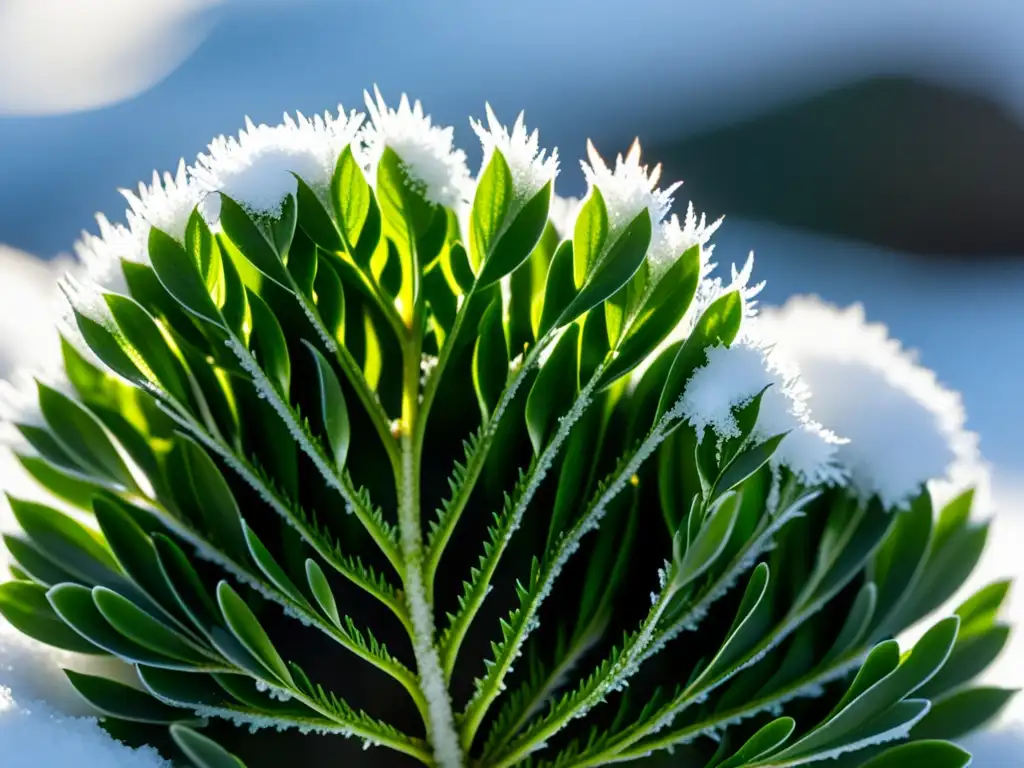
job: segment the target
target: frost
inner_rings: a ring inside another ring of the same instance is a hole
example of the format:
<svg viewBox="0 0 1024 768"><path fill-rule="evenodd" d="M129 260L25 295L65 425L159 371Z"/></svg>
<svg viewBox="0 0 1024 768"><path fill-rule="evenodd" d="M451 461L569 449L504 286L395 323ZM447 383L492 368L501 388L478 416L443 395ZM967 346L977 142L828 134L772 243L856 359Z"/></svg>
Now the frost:
<svg viewBox="0 0 1024 768"><path fill-rule="evenodd" d="M150 230L156 228L183 243L189 217L199 202L201 194L198 184L188 176L184 160L180 160L175 175L165 172L162 177L154 170L150 186L140 183L137 194L129 190L121 190L131 207L126 216L130 232L136 239L145 258Z"/></svg>
<svg viewBox="0 0 1024 768"><path fill-rule="evenodd" d="M116 293L128 294L127 286L122 269L122 261L145 264L148 260L148 251L145 243L128 228L120 224L112 224L103 214L97 214L96 219L99 231L99 236L83 231L74 246L75 253L84 266L87 276L91 281Z"/></svg>
<svg viewBox="0 0 1024 768"><path fill-rule="evenodd" d="M549 182L558 174L558 154L555 148L548 157L545 149L539 149L539 134L537 130L528 134L524 121L524 113L520 112L510 132L498 119L488 103L486 107L487 127L480 121L470 120L471 125L481 142L483 150L482 173L489 163L495 149L500 151L507 163L511 174L514 197L520 206L535 195Z"/></svg>
<svg viewBox="0 0 1024 768"><path fill-rule="evenodd" d="M836 465L836 453L842 441L810 418L806 403L806 390L794 371L786 369L765 347L747 338L735 342L731 347L713 346L707 350L707 363L696 370L686 386L679 407L680 413L696 430L699 440L704 440L706 429L711 428L719 438L739 438L741 434L734 412L763 391L757 420L750 438L760 441L788 432L770 460L776 466L785 466L800 478L804 485L833 484L842 480L842 474Z"/></svg>
<svg viewBox="0 0 1024 768"><path fill-rule="evenodd" d="M653 232L657 232L673 201L673 193L681 186L681 182L677 182L664 189L658 187L661 171L660 164L649 171L648 166L640 164L641 147L638 141L634 142L625 157L617 155L614 170L609 168L592 143L588 141L588 162L580 162L587 182L591 185L599 188L605 204L612 238L639 215L646 208L650 213Z"/></svg>
<svg viewBox="0 0 1024 768"><path fill-rule="evenodd" d="M390 147L400 158L411 178L422 187L422 193L430 202L456 209L472 197L472 184L463 151L453 149L453 128L432 125L431 117L425 114L419 100L411 104L403 93L397 110L387 107L379 90L375 88L373 99L368 92L364 97L371 120L360 134L366 146L371 180L376 179L378 165L385 148Z"/></svg>
<svg viewBox="0 0 1024 768"><path fill-rule="evenodd" d="M678 216L674 214L667 220L662 222L652 242L647 258L650 268L652 288L681 255L695 245L701 246L701 279L705 278L714 266L708 262L712 250L703 248L720 226L725 217L721 217L708 225L704 213L698 219L691 202L688 207L684 223L680 225Z"/></svg>
<svg viewBox="0 0 1024 768"><path fill-rule="evenodd" d="M339 104L337 117L329 113L309 119L299 112L295 119L285 113L282 123L274 126L256 125L246 117L246 127L236 137L218 137L208 146L208 154L200 155L191 171L202 191L208 193L223 193L255 214L272 215L279 213L286 196L295 193L297 184L293 174L298 175L316 191L325 191L329 186L339 154L354 138L364 117L355 111L347 115ZM211 224L219 220L220 197L216 194L208 194L203 203L204 215Z"/></svg>
<svg viewBox="0 0 1024 768"><path fill-rule="evenodd" d="M841 310L809 297L791 299L783 308L765 312L759 323L764 338L774 343L779 354L796 363L809 390L808 403L817 420L850 440L837 448L837 460L848 470L852 487L864 498L877 495L887 508L905 508L926 482L971 473L979 464L976 435L965 430L965 417L960 395L941 386L933 372L917 364L913 355L903 350L898 341L890 338L884 325L867 323L860 304Z"/></svg>

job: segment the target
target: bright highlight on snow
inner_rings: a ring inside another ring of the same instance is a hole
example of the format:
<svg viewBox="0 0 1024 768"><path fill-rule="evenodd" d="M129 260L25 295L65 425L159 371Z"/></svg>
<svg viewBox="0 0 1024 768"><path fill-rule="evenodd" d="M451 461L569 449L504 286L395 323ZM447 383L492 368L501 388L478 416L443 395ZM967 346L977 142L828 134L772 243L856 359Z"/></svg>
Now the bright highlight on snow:
<svg viewBox="0 0 1024 768"><path fill-rule="evenodd" d="M434 126L418 100L410 104L408 97L402 94L397 110L388 107L379 90L375 88L373 98L366 92L365 101L370 120L359 136L365 144L370 179L376 179L378 165L385 149L390 148L398 155L411 178L421 186L424 197L433 203L452 208L458 207L471 199L472 184L464 152L453 147L454 133L452 127Z"/></svg>
<svg viewBox="0 0 1024 768"><path fill-rule="evenodd" d="M769 350L743 339L729 347L717 346L707 349L707 363L696 370L688 383L679 407L683 415L696 431L699 440L736 438L742 436L734 413L760 394L760 406L751 439L758 442L787 433L771 459L773 464L789 468L807 486L839 483L844 477L836 465L836 451L843 441L810 418L806 403L806 392L795 372L785 370ZM708 429L714 432L714 438L705 434Z"/></svg>
<svg viewBox="0 0 1024 768"><path fill-rule="evenodd" d="M965 430L965 416L960 395L941 386L933 372L919 365L888 332L884 325L867 322L861 305L840 309L813 298L794 298L782 308L764 311L758 321L765 339L776 345L778 352L799 367L801 378L808 390L808 404L817 420L850 440L838 448L838 460L849 473L851 485L863 496L877 495L887 507L904 508L929 480L941 480L978 461L976 435Z"/></svg>
<svg viewBox="0 0 1024 768"><path fill-rule="evenodd" d="M525 114L520 112L511 131L502 124L488 103L485 107L487 119L486 127L481 121L471 119L470 123L481 142L483 149L482 173L492 158L495 149L499 150L509 166L516 199L521 203L531 198L558 174L558 150L554 148L548 156L546 149L539 148L539 131L535 129L532 133L528 133L524 122Z"/></svg>
<svg viewBox="0 0 1024 768"><path fill-rule="evenodd" d="M659 188L661 173L660 164L651 169L646 165L641 165L641 149L639 141L634 141L624 158L621 154L616 156L614 169L610 168L592 143L588 141L587 148L588 161L580 161L587 183L600 189L608 214L609 227L614 234L634 220L645 208L649 211L654 232L658 232L660 224L668 214L672 204L674 193L683 183L675 182L665 189Z"/></svg>
<svg viewBox="0 0 1024 768"><path fill-rule="evenodd" d="M224 194L255 214L270 215L278 213L286 197L296 191L296 174L315 190L324 191L328 187L338 157L343 148L351 143L362 123L363 116L355 111L347 115L340 104L336 116L329 113L309 119L300 113L294 118L285 113L282 123L274 126L256 125L246 117L246 127L236 137L218 137L208 146L208 153L199 157L191 172L206 195L206 214L211 223L219 218L219 193Z"/></svg>

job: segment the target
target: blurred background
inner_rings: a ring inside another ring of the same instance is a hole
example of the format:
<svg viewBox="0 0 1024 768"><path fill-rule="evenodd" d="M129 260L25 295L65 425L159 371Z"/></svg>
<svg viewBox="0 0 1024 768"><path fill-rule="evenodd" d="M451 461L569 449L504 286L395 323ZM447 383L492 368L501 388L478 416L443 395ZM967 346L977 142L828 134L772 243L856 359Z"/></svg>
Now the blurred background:
<svg viewBox="0 0 1024 768"><path fill-rule="evenodd" d="M978 582L1024 572L1024 271L1024 6L1017 0L868 0L822 3L805 0L682 2L678 0L519 0L515 3L247 0L0 0L0 379L31 360L45 339L55 277L68 264L70 246L98 209L117 221L125 203L115 190L194 158L215 134L237 132L244 116L275 123L283 111L362 107L362 91L376 82L391 101L404 91L421 100L438 122L452 124L475 169L480 154L465 117L482 115L485 99L509 123L520 109L562 157L561 195L581 194L584 183L577 164L589 136L606 156L625 149L639 135L648 160L664 162L666 180L685 179L679 199L727 222L715 239L717 260L726 266L756 251L756 276L769 281L762 302L776 304L796 293L815 293L839 305L862 301L870 320L884 322L946 385L962 391L970 420L992 469L996 522ZM995 730L971 741L978 767L1024 765L1024 702L1019 701ZM1002 685L1024 685L1024 644L1018 636L994 673ZM1010 610L1024 621L1024 599L1018 594Z"/></svg>

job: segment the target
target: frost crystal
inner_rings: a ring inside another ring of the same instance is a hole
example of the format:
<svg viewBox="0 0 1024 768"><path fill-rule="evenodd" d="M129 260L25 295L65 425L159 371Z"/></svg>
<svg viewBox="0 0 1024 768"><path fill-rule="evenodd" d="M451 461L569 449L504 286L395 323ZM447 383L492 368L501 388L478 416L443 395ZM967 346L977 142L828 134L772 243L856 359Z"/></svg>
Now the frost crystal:
<svg viewBox="0 0 1024 768"><path fill-rule="evenodd" d="M190 216L200 199L200 190L196 182L187 175L185 161L180 160L175 176L165 172L162 178L155 170L149 187L140 182L137 195L129 190L120 190L130 205L127 217L129 228L138 241L143 258L145 258L150 229L154 227L184 243L186 227Z"/></svg>
<svg viewBox="0 0 1024 768"><path fill-rule="evenodd" d="M695 245L701 245L701 278L705 278L713 266L708 262L712 250L704 247L720 226L725 217L721 217L708 225L704 213L698 218L690 202L683 225L680 225L678 216L674 214L661 224L653 241L647 257L650 268L652 285L657 283L660 278L684 252Z"/></svg>
<svg viewBox="0 0 1024 768"><path fill-rule="evenodd" d="M639 142L635 141L625 157L617 155L614 170L609 168L592 143L588 141L587 147L589 162L580 162L588 184L599 188L607 210L610 230L615 233L633 221L645 208L649 211L654 234L660 232L660 226L671 206L674 192L682 185L678 181L665 189L658 188L662 167L658 165L649 171L647 165L640 165L641 148Z"/></svg>
<svg viewBox="0 0 1024 768"><path fill-rule="evenodd" d="M788 433L772 457L772 465L788 467L806 485L840 482L842 475L836 465L836 452L842 441L810 418L806 403L807 393L795 372L787 369L765 348L748 338L736 342L731 347L715 346L707 350L707 364L697 369L686 386L679 407L682 415L695 429L700 440L709 426L719 438L734 438L742 436L735 418L735 409L746 404L763 391L757 420L751 437L758 442L783 433Z"/></svg>
<svg viewBox="0 0 1024 768"><path fill-rule="evenodd" d="M85 269L86 274L91 281L116 293L128 294L127 286L122 269L122 261L141 263L148 261L148 253L145 240L142 240L128 228L120 224L111 224L103 214L97 214L96 219L99 231L99 236L83 231L81 238L74 246L75 252Z"/></svg>
<svg viewBox="0 0 1024 768"><path fill-rule="evenodd" d="M881 324L868 324L860 304L841 310L811 297L794 298L781 309L766 311L760 321L761 330L783 356L797 364L810 393L809 404L818 420L850 440L838 448L837 459L848 470L853 488L865 498L876 494L887 508L905 508L928 481L952 477L978 465L977 437L964 429L965 417L960 395L941 386L933 372L918 365Z"/></svg>
<svg viewBox="0 0 1024 768"><path fill-rule="evenodd" d="M411 178L422 187L422 193L429 202L456 209L470 199L472 185L464 153L453 148L453 128L432 125L431 117L425 114L419 100L411 104L403 93L397 110L387 107L379 90L375 88L373 99L368 92L364 97L371 120L361 133L367 152L371 180L376 179L378 165L385 148L390 147L400 158Z"/></svg>
<svg viewBox="0 0 1024 768"><path fill-rule="evenodd" d="M285 113L282 123L274 126L256 125L246 117L246 127L236 137L218 137L208 146L208 154L200 155L191 171L202 191L209 193L221 192L256 214L273 215L279 212L286 197L296 191L295 173L315 190L322 191L328 188L340 153L354 138L363 120L363 115L353 111L347 115L339 104L337 117L329 113L309 119L299 112L296 119ZM204 214L211 223L218 221L220 200L217 194L208 194L204 203Z"/></svg>
<svg viewBox="0 0 1024 768"><path fill-rule="evenodd" d="M483 152L481 175L489 163L496 148L501 152L509 167L511 173L514 195L518 202L522 203L536 195L558 173L558 158L557 149L552 150L550 156L546 156L546 150L539 148L539 134L537 130L528 134L524 121L524 113L520 112L511 132L500 122L488 103L486 107L487 127L480 121L470 120L471 126L481 141Z"/></svg>

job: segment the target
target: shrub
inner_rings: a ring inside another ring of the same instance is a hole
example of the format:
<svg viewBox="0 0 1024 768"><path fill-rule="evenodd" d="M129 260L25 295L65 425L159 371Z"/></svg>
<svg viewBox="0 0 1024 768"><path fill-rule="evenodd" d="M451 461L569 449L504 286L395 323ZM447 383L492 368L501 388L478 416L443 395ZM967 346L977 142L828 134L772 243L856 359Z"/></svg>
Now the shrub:
<svg viewBox="0 0 1024 768"><path fill-rule="evenodd" d="M49 502L9 499L21 531L6 537L14 579L0 587L0 612L22 632L61 649L116 656L135 666L139 688L98 676L68 673L114 735L207 768L303 759L317 765L354 759L341 735L375 748L364 760L483 766L542 765L579 768L675 752L673 764L727 767L796 765L837 756L850 764L964 766L967 754L945 741L990 719L1011 693L970 684L1007 640L995 617L1008 585L984 588L904 652L893 637L945 604L978 561L988 528L971 520L971 490L936 508L926 483L975 464L958 401L859 316L806 303L757 319L751 261L727 283L715 277L708 241L719 223L668 214L678 184L662 189L635 146L609 168L592 147L583 169L590 188L578 207L552 196L558 162L522 124L472 123L485 151L481 173L473 180L448 128L434 127L417 102L389 109L379 94L367 100L369 120L355 112L248 127L236 138L218 138L195 164L130 193L127 227L105 221L78 246L88 274L67 278L62 373L37 377L15 413L22 466L48 491ZM823 383L810 390L784 356L786 349ZM885 752L887 742L909 736L911 743Z"/></svg>

